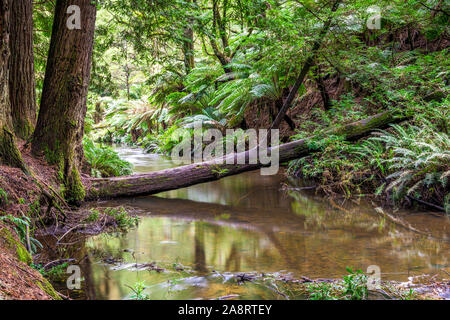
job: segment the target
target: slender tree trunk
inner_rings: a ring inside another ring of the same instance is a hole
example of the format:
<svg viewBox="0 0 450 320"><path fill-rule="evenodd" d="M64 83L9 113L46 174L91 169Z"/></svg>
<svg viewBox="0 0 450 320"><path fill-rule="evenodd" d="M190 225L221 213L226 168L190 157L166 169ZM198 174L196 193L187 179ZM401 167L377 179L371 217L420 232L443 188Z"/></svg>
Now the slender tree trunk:
<svg viewBox="0 0 450 320"><path fill-rule="evenodd" d="M317 76L316 80L319 90L320 91L325 110L328 111L331 107L330 97L326 88L326 86L323 78L322 75L320 66L318 64L317 68L317 72L316 76Z"/></svg>
<svg viewBox="0 0 450 320"><path fill-rule="evenodd" d="M294 86L291 90L289 95L286 100L277 117L273 123L271 129L278 129L287 111L290 107L296 96L298 91L303 83L310 69L313 65L315 57L322 44L324 38L327 34L330 28L333 18L332 14L325 23L317 39L314 43L313 47L309 56L306 60L304 64L300 74ZM336 12L342 0L335 0L332 9L332 13Z"/></svg>
<svg viewBox="0 0 450 320"><path fill-rule="evenodd" d="M103 119L103 109L102 104L101 102L97 102L95 106L94 122L95 124L99 124Z"/></svg>
<svg viewBox="0 0 450 320"><path fill-rule="evenodd" d="M40 111L35 131L33 136L32 149L33 153L45 155L49 163L58 165L60 178L64 186L64 196L70 203L77 204L84 200L85 192L79 176L79 168L83 153L81 144L84 128L84 119L86 112L87 91L89 84L96 14L96 7L95 2L88 0L57 0L56 4L50 49L43 89ZM67 8L72 5L80 7L81 17L81 29L68 29L67 22L70 17L67 13Z"/></svg>
<svg viewBox="0 0 450 320"><path fill-rule="evenodd" d="M186 187L206 182L217 180L229 176L245 172L259 169L264 166L259 162L255 164L245 164L241 165L231 164L223 164L229 161L224 161L220 159L214 159L210 161L144 174L125 177L98 179L91 179L87 195L86 200L108 199L112 198L132 196L148 195ZM354 140L369 134L374 130L384 128L390 124L405 119L392 112L385 112L363 120L335 129L328 131L325 135L338 135L343 137L348 140ZM314 138L309 138L296 141L278 146L269 150L271 153L276 147L279 152L279 160L280 164L303 157L317 151L310 147ZM250 151L246 151L245 154L230 154L224 159L232 159L235 164L237 159L241 156L248 162Z"/></svg>
<svg viewBox="0 0 450 320"><path fill-rule="evenodd" d="M0 159L2 164L18 167L26 171L26 169L15 141L15 137L12 131L12 124L11 107L9 95L9 65L8 63L10 54L9 41L10 4L11 6L10 0L0 0Z"/></svg>
<svg viewBox="0 0 450 320"><path fill-rule="evenodd" d="M286 114L284 116L284 120L289 126L291 130L295 130L296 128L295 122ZM283 106L283 97L281 96L280 98L275 101L275 106L277 114L279 113Z"/></svg>
<svg viewBox="0 0 450 320"><path fill-rule="evenodd" d="M128 45L126 41L124 45L125 55L125 64L124 68L125 76L125 82L127 94L127 100L130 101L130 78L131 74L128 62Z"/></svg>
<svg viewBox="0 0 450 320"><path fill-rule="evenodd" d="M11 4L10 39L10 48L11 52L9 64L10 68L9 73L10 99L11 103L13 127L16 135L23 139L29 138L33 132L36 123L37 113L35 82L34 58L33 45L33 33L32 0L13 0Z"/></svg>
<svg viewBox="0 0 450 320"><path fill-rule="evenodd" d="M188 75L195 66L194 57L194 36L193 29L190 27L186 27L184 31L183 50L184 57L185 71Z"/></svg>

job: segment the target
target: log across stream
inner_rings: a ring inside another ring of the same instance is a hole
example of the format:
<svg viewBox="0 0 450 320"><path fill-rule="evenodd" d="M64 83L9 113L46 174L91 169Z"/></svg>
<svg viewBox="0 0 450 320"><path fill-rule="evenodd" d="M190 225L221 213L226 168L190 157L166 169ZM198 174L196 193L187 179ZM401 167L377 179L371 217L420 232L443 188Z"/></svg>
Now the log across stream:
<svg viewBox="0 0 450 320"><path fill-rule="evenodd" d="M257 164L246 164L240 165L227 163L237 163L236 159L241 158L249 159L250 150L242 154L231 154L225 157L225 161L222 159L193 164L181 167L125 177L102 179L93 179L89 180L88 190L86 200L109 199L120 197L127 197L156 194L165 191L182 188L206 182L220 179L245 172L259 169L264 166L259 160ZM386 128L389 124L400 121L403 118L391 112L387 111L373 116L369 118L337 128L325 132L324 135L334 135L341 136L348 140L353 140L370 134L373 130ZM317 137L300 140L274 147L278 149L280 164L300 158L316 151L310 148L310 142ZM270 153L275 149L269 149Z"/></svg>

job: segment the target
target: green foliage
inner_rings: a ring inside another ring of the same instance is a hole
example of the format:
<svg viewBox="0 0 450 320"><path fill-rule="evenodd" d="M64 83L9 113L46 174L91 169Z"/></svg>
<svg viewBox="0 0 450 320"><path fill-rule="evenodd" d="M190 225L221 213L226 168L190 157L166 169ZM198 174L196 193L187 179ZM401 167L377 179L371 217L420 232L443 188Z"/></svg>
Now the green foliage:
<svg viewBox="0 0 450 320"><path fill-rule="evenodd" d="M419 127L411 125L404 127L394 124L392 132L381 131L378 135L369 139L363 143L358 153L362 157L368 159L370 164L380 170L384 174L390 173L386 177L386 182L380 189L387 193L392 193L394 200L398 200L408 196L413 196L417 198L434 198L440 201L443 207L448 207L447 201L438 189L444 190L448 188L448 182L450 174L450 139L447 133L437 131L433 125L428 122Z"/></svg>
<svg viewBox="0 0 450 320"><path fill-rule="evenodd" d="M8 203L8 195L6 191L1 188L0 189L0 205L3 206L7 205Z"/></svg>
<svg viewBox="0 0 450 320"><path fill-rule="evenodd" d="M201 114L194 115L185 117L180 124L186 128L192 128L195 123L202 123L203 128L214 128L219 129L224 132L226 128L226 120L220 112L221 111L211 107L207 107L201 111Z"/></svg>
<svg viewBox="0 0 450 320"><path fill-rule="evenodd" d="M91 167L91 174L96 177L103 177L120 176L127 175L132 173L132 165L128 162L121 159L120 158L117 152L115 152L111 147L100 145L102 146L97 146L94 142L88 139L84 139L83 143L84 147L85 156L88 162Z"/></svg>
<svg viewBox="0 0 450 320"><path fill-rule="evenodd" d="M160 154L169 154L174 147L180 143L180 137L177 131L181 128L176 125L170 127L159 135L158 136L148 135L142 139L142 145L145 150L149 152ZM193 135L193 130L185 130L185 135Z"/></svg>
<svg viewBox="0 0 450 320"><path fill-rule="evenodd" d="M84 221L88 223L92 223L98 221L99 218L101 213L100 212L100 211L95 209L91 209L90 212L90 214Z"/></svg>
<svg viewBox="0 0 450 320"><path fill-rule="evenodd" d="M66 273L67 267L70 265L66 262L49 268L43 268L45 267L41 264L38 265L32 264L31 267L37 270L45 277L50 279L54 281L59 281L63 278Z"/></svg>
<svg viewBox="0 0 450 320"><path fill-rule="evenodd" d="M335 295L333 291L334 287L332 284L326 283L322 283L318 282L320 283L314 283L308 286L309 301L310 300L339 300L338 296Z"/></svg>
<svg viewBox="0 0 450 320"><path fill-rule="evenodd" d="M325 192L332 193L337 191L351 197L355 193L361 193L366 188L370 189L377 195L384 193L391 194L394 201L398 202L408 196L423 200L434 199L438 206L444 207L448 210L448 195L444 192L448 187L448 182L450 174L449 160L450 140L448 134L444 132L438 132L437 128L429 122L424 121L420 127L413 125L404 126L393 125L391 131L380 131L375 136L356 144L349 143L338 137L329 136L321 140L315 140L310 143L310 149L320 151L320 153L291 162L288 173L292 175L297 175L307 179L318 180Z"/></svg>
<svg viewBox="0 0 450 320"><path fill-rule="evenodd" d="M314 140L310 143L309 148L318 152L310 156L291 162L288 169L288 174L298 176L308 180L317 180L320 184L320 186L325 193L332 195L336 192L341 193L348 197L352 197L355 193L362 193L362 179L366 184L374 179L374 175L368 169L365 163L360 161L356 161L352 156L357 146L346 141L341 137L333 136L329 136L325 138Z"/></svg>
<svg viewBox="0 0 450 320"><path fill-rule="evenodd" d="M307 286L308 300L366 300L368 297L367 276L360 270L354 271L353 268L347 267L348 275L344 276L342 280L328 283L326 282L315 282Z"/></svg>
<svg viewBox="0 0 450 320"><path fill-rule="evenodd" d="M133 287L130 287L134 294L131 297L131 299L136 300L150 300L150 296L149 295L145 293L146 287L144 282L142 281L136 283L135 284Z"/></svg>
<svg viewBox="0 0 450 320"><path fill-rule="evenodd" d="M353 271L353 268L347 267L348 275L343 277L345 289L344 294L348 300L362 300L366 299L368 295L367 282L367 277L361 270Z"/></svg>
<svg viewBox="0 0 450 320"><path fill-rule="evenodd" d="M42 91L44 79L47 60L47 55L49 51L51 34L52 34L52 30L54 7L54 3L45 0L44 2L34 3L33 8L34 32L33 36L34 46L34 52L36 76L36 84L37 98L40 99Z"/></svg>
<svg viewBox="0 0 450 320"><path fill-rule="evenodd" d="M112 217L113 217L117 225L117 227L123 231L125 231L136 226L139 222L139 218L134 216L130 216L126 209L122 207L118 208L107 208L104 213Z"/></svg>

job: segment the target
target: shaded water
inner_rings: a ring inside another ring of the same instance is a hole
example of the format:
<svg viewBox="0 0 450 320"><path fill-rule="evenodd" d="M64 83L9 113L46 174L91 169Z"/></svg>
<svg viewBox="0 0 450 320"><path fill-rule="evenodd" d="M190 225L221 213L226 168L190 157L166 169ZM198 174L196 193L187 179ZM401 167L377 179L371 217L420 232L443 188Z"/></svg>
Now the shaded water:
<svg viewBox="0 0 450 320"><path fill-rule="evenodd" d="M137 210L141 218L139 227L123 235L101 235L67 248L66 254L83 258L81 265L84 279L82 296L91 299L121 299L130 297L132 286L139 281L144 281L152 299L180 299L213 298L229 295L237 295L242 299L258 299L281 298L276 293L264 287L253 284L238 285L228 278L231 274L241 272L281 272L295 277L326 278L343 277L348 265L365 270L370 265L379 265L383 280L406 281L408 277L425 273L435 273L442 269L450 271L449 219L432 216L425 212L408 213L403 219L422 233L414 232L384 219L369 206L357 205L345 205L345 210L336 209L318 196L285 190L284 186L288 183L283 175L264 177L256 171L154 196L97 203L97 207L127 206ZM172 161L155 155L144 154L141 150L118 147L121 157L133 163L137 174L172 167ZM136 268L135 263L153 263L173 271L159 272ZM174 263L185 268L188 272L174 270Z"/></svg>

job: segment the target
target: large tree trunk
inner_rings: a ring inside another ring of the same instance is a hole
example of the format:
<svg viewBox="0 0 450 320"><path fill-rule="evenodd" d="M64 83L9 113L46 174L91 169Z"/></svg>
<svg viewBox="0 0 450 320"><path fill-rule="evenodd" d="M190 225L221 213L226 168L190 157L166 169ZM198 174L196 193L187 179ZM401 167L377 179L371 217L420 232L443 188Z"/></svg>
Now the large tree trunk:
<svg viewBox="0 0 450 320"><path fill-rule="evenodd" d="M264 166L260 163L255 164L235 165L223 164L223 160L211 160L211 161L184 166L176 168L159 171L147 174L105 179L91 179L89 182L86 200L107 199L112 198L132 196L149 195L190 186L214 180L248 171L256 170ZM326 135L337 135L342 136L349 140L357 139L368 134L374 130L384 128L391 123L396 122L403 119L398 117L393 112L385 112L363 120L347 125L337 129L330 130ZM279 148L280 164L303 157L313 152L318 151L310 148L311 142L314 138L309 138L281 145L270 149ZM237 159L239 154L231 154L225 158ZM249 156L249 150L244 154L247 160Z"/></svg>
<svg viewBox="0 0 450 320"><path fill-rule="evenodd" d="M80 179L79 170L82 149L80 145L83 132L87 92L89 84L96 14L96 7L95 2L88 0L57 0L56 4L52 35L39 115L33 138L32 149L35 154L44 154L50 164L57 164L59 168L59 175L64 185L64 196L71 203L78 203L84 199L85 192ZM72 5L79 6L81 13L81 29L68 29L67 22L70 16L67 12L67 8Z"/></svg>
<svg viewBox="0 0 450 320"><path fill-rule="evenodd" d="M36 123L37 111L35 85L34 55L33 50L33 28L32 5L32 0L13 0L11 4L10 39L10 48L11 52L9 65L10 67L9 83L13 125L15 133L18 137L25 139L29 138L33 132Z"/></svg>
<svg viewBox="0 0 450 320"><path fill-rule="evenodd" d="M8 63L9 59L9 32L10 10L10 4L9 0L0 0L0 159L3 165L4 164L21 168L25 170L25 166L23 162L19 151L15 142L15 137L12 131L12 125L11 108L9 94L9 67Z"/></svg>

